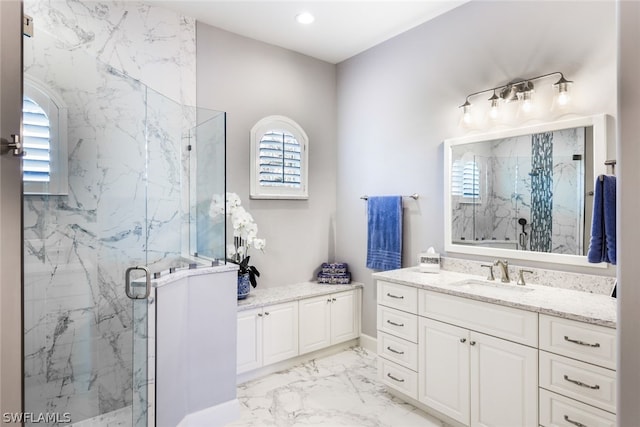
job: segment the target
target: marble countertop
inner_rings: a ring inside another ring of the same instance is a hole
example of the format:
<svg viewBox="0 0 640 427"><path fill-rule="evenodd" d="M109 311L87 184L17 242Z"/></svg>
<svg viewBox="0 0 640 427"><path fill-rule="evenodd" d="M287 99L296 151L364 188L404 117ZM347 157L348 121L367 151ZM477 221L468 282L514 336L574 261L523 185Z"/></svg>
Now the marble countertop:
<svg viewBox="0 0 640 427"><path fill-rule="evenodd" d="M485 285L459 286L460 282L471 279L485 281L485 277L443 270L438 273L421 273L417 267L374 273L372 278L452 295L526 310L613 328L616 328L617 300L609 296L527 283L524 288L532 290L523 292L512 280L511 284L503 284L497 279L494 284Z"/></svg>
<svg viewBox="0 0 640 427"><path fill-rule="evenodd" d="M248 297L238 301L238 311L242 311L266 306L274 304L299 300L307 298L355 289L363 287L363 283L353 282L347 285L333 284L319 284L316 282L303 282L300 283L269 288L252 288Z"/></svg>
<svg viewBox="0 0 640 427"><path fill-rule="evenodd" d="M156 288L168 285L180 279L193 276L234 271L238 271L238 265L231 263L210 267L204 267L200 266L197 268L192 269L186 268L182 268L176 269L173 273L169 273L169 270L161 272L160 277L151 279L151 286ZM141 283L140 278L133 283Z"/></svg>

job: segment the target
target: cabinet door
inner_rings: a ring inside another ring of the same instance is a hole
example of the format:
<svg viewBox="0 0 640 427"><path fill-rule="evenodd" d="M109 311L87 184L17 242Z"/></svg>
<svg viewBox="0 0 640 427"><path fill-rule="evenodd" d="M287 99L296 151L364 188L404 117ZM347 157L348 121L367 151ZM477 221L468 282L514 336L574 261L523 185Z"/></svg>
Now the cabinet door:
<svg viewBox="0 0 640 427"><path fill-rule="evenodd" d="M258 368L262 366L262 309L254 309L238 312L237 323L237 372L238 374Z"/></svg>
<svg viewBox="0 0 640 427"><path fill-rule="evenodd" d="M267 365L297 356L298 354L298 302L283 303L265 307L263 311L263 364Z"/></svg>
<svg viewBox="0 0 640 427"><path fill-rule="evenodd" d="M538 373L538 353L536 349L504 340L477 333L471 331L469 341L471 352L470 379L471 389L471 427L490 426L509 426L532 427L538 426L538 401L537 397L538 385L537 381Z"/></svg>
<svg viewBox="0 0 640 427"><path fill-rule="evenodd" d="M323 348L327 347L331 344L330 327L330 320L332 301L330 294L313 298L305 299L299 301L299 341L300 355Z"/></svg>
<svg viewBox="0 0 640 427"><path fill-rule="evenodd" d="M355 291L348 291L335 294L331 296L331 344L335 344L356 338L359 334L359 323L357 317L357 303Z"/></svg>
<svg viewBox="0 0 640 427"><path fill-rule="evenodd" d="M418 351L419 369L418 386L419 384L418 400L423 403L466 425L469 423L469 336L468 330L430 319L420 318L419 323Z"/></svg>

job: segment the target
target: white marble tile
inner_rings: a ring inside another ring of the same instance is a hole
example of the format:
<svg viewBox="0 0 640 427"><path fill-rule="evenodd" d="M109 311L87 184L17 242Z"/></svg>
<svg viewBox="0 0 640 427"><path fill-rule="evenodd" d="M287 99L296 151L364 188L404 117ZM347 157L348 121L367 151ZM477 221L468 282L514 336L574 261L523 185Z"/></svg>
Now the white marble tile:
<svg viewBox="0 0 640 427"><path fill-rule="evenodd" d="M96 417L94 417L78 422L72 424L68 427L130 427L132 424L132 410L131 406L127 406L118 410L109 412Z"/></svg>
<svg viewBox="0 0 640 427"><path fill-rule="evenodd" d="M325 426L369 426L373 427L394 426L408 426L443 427L444 423L407 403L401 401L388 393L384 385L377 381L376 356L358 346L335 355L312 360L296 367L238 386L238 396L241 406L241 418L227 426L233 427L264 426L297 426L302 425Z"/></svg>
<svg viewBox="0 0 640 427"><path fill-rule="evenodd" d="M36 22L36 37L25 39L25 74L49 87L62 98L68 111L69 196L29 196L25 198L25 375L26 411L71 411L76 422L132 403L132 303L124 296L124 268L147 260L151 266L180 255L184 236L181 232L183 189L183 165L182 132L193 125L195 114L181 105L195 105L195 20L151 4L127 1L26 0L25 10ZM146 143L153 151L147 159ZM151 172L145 176L147 161Z"/></svg>

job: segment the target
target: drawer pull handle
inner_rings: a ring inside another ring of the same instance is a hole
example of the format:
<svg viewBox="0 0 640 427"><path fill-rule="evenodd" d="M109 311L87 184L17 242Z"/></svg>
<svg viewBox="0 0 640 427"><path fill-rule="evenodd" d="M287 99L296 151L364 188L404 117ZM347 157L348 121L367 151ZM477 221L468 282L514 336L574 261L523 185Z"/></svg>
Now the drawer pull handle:
<svg viewBox="0 0 640 427"><path fill-rule="evenodd" d="M391 324L392 325L400 327L404 327L406 325L402 324L396 323L392 321L388 320L387 319L387 323Z"/></svg>
<svg viewBox="0 0 640 427"><path fill-rule="evenodd" d="M387 296L392 298L399 299L404 299L404 296L399 296L388 293L387 292Z"/></svg>
<svg viewBox="0 0 640 427"><path fill-rule="evenodd" d="M599 348L600 346L600 344L598 343L592 344L578 340L571 339L567 336L564 336L564 340L569 342L584 346L592 347L595 348Z"/></svg>
<svg viewBox="0 0 640 427"><path fill-rule="evenodd" d="M392 352L400 355L402 355L405 353L402 351L398 351L394 349L389 346L388 345L387 349Z"/></svg>
<svg viewBox="0 0 640 427"><path fill-rule="evenodd" d="M466 341L466 338L460 338L460 342L463 343L467 342Z"/></svg>
<svg viewBox="0 0 640 427"><path fill-rule="evenodd" d="M569 378L567 375L564 375L564 379L567 381L582 387L588 388L593 390L597 390L600 388L599 385L589 385L580 381Z"/></svg>
<svg viewBox="0 0 640 427"><path fill-rule="evenodd" d="M389 373L388 372L387 376L395 381L400 382L405 382L405 380L403 379L399 379L393 376Z"/></svg>
<svg viewBox="0 0 640 427"><path fill-rule="evenodd" d="M564 420L578 427L588 427L586 425L574 420L570 419L568 415L564 415Z"/></svg>
<svg viewBox="0 0 640 427"><path fill-rule="evenodd" d="M474 341L470 341L470 345L473 346L477 345L476 344L476 342Z"/></svg>

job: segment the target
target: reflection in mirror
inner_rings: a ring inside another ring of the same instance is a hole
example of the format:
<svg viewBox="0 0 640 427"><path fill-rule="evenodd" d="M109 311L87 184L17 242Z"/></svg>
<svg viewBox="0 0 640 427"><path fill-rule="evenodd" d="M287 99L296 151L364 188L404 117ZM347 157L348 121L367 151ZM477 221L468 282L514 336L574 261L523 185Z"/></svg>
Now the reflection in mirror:
<svg viewBox="0 0 640 427"><path fill-rule="evenodd" d="M576 119L486 135L445 141L446 178L445 245L447 251L569 263L586 264L585 255L589 245L594 175L599 171L603 172L606 147L605 116Z"/></svg>

